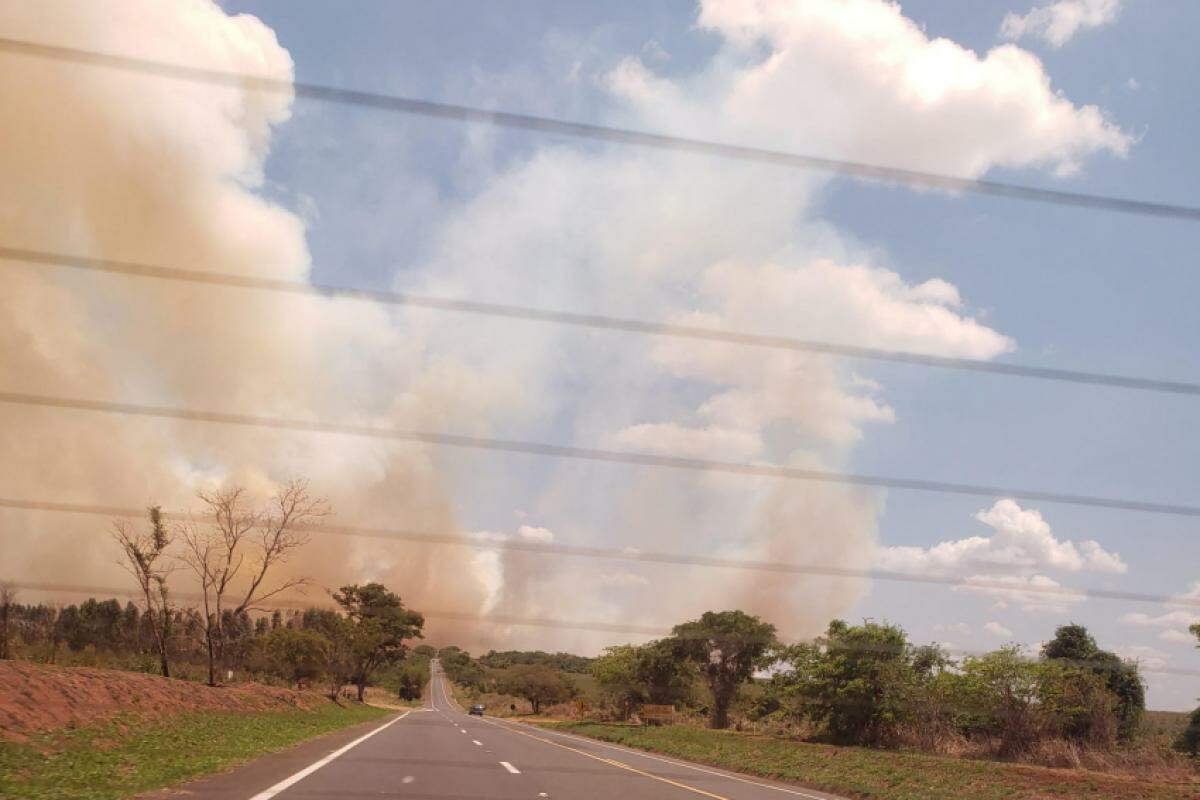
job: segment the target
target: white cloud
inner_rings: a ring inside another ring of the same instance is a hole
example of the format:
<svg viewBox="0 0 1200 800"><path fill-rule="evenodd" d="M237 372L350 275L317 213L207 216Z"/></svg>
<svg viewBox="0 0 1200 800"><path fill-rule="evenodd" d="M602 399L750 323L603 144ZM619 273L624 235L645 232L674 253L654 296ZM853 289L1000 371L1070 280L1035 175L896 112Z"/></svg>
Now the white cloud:
<svg viewBox="0 0 1200 800"><path fill-rule="evenodd" d="M1027 576L1043 571L1124 573L1128 569L1119 554L1106 550L1094 540L1073 541L1056 537L1038 510L1024 508L1011 499L1001 499L990 508L976 512L975 519L993 530L991 534L943 541L931 547L901 546L881 548L877 554L877 566L882 569L953 576L974 574L984 569L993 574Z"/></svg>
<svg viewBox="0 0 1200 800"><path fill-rule="evenodd" d="M1060 47L1070 40L1079 30L1099 27L1110 24L1116 20L1120 6L1120 0L1059 0L1048 5L1035 7L1026 14L1008 13L1002 21L1000 35L1008 40L1017 40L1027 36L1038 37L1054 47Z"/></svg>
<svg viewBox="0 0 1200 800"><path fill-rule="evenodd" d="M933 626L934 633L954 633L965 636L971 634L971 627L966 623L961 622L946 624L938 623Z"/></svg>
<svg viewBox="0 0 1200 800"><path fill-rule="evenodd" d="M1124 645L1114 649L1116 654L1125 659L1134 661L1148 669L1162 669L1168 666L1170 659L1169 654L1150 646L1144 645Z"/></svg>
<svg viewBox="0 0 1200 800"><path fill-rule="evenodd" d="M1119 618L1122 623L1134 626L1160 629L1157 639L1174 644L1196 645L1198 640L1189 629L1191 625L1200 624L1200 609L1193 608L1187 609L1176 608L1160 614L1153 615L1142 612L1132 612L1124 614ZM1200 581L1196 581L1184 592L1174 596L1174 599L1190 602L1200 601Z"/></svg>
<svg viewBox="0 0 1200 800"><path fill-rule="evenodd" d="M1154 616L1139 612L1126 613L1120 617L1120 621L1127 624L1144 627L1173 628L1185 630L1191 625L1200 623L1200 615L1189 611L1177 610Z"/></svg>
<svg viewBox="0 0 1200 800"><path fill-rule="evenodd" d="M1006 610L1012 603L1027 612L1055 613L1062 614L1086 599L1080 594L1057 590L1064 589L1061 583L1045 575L974 575L967 578L967 585L955 589L996 598L992 606L993 610Z"/></svg>
<svg viewBox="0 0 1200 800"><path fill-rule="evenodd" d="M995 166L1048 166L1069 173L1087 156L1104 150L1122 156L1132 142L1094 106L1076 107L1054 90L1038 58L1010 44L980 55L945 38L929 38L919 25L904 16L899 4L874 0L810 0L785 4L774 0L711 0L702 3L699 25L724 37L727 44L712 69L692 86L682 86L654 76L644 66L626 67L617 88L638 103L655 106L674 130L714 130L733 140L747 140L829 155L977 177ZM695 101L698 87L718 102L701 107Z"/></svg>
<svg viewBox="0 0 1200 800"><path fill-rule="evenodd" d="M983 625L984 631L995 637L1005 639L1010 639L1013 635L1013 631L997 622L993 621L989 621Z"/></svg>
<svg viewBox="0 0 1200 800"><path fill-rule="evenodd" d="M493 429L588 446L625 435L648 446L842 469L865 430L895 418L880 388L858 380L839 359L518 325L464 321L413 309L386 311L352 302L221 294L221 308L163 287L100 284L66 271L21 276L0 299L0 379L29 390L120 397L135 390L156 401L488 435ZM706 321L728 327L989 359L1014 348L944 279L915 283L814 216L814 203L828 178L763 165L697 160L694 156L540 142L498 166L489 147L467 150L468 167L490 176L471 197L446 200L422 264L404 272L406 290L656 318ZM891 2L705 0L697 22L718 44L706 66L664 77L635 57L606 77L621 110L597 120L969 176L1012 167L1068 172L1096 154L1124 155L1132 141L1095 106L1076 105L1054 87L1038 58L1010 44L981 55L946 39L931 39ZM185 505L192 486L127 468L129 464L178 463L267 484L271 476L307 472L346 519L366 524L390 517L418 529L454 530L456 517L480 512L473 478L514 491L497 502L531 509L552 528L565 518L613 546L736 551L750 557L869 567L880 495L846 487L745 482L715 488L690 475L575 464L538 471L387 443L179 426L151 430L113 420L29 425L29 414L5 408L1 427L5 451L49 454L31 468L22 458L0 463L4 485L33 496L46 486L71 486L71 493ZM290 97L14 60L0 74L0 104L23 122L4 139L0 231L11 242L115 258L237 271L258 267L264 277L303 280L310 266L303 219L256 194L273 126L289 118ZM600 598L582 590L594 566L510 552L480 554L472 569L412 548L387 553L370 544L371 568L408 592L410 602L531 614L623 619L651 607L668 622L721 603L790 618L801 635L848 611L866 587L862 581L673 570L656 583ZM50 2L0 5L4 35L67 43L290 79L293 64L267 25L204 0L173 3L128 0L101 4ZM332 584L352 578L343 543L313 544L312 574ZM31 538L10 557L31 575L58 553ZM529 541L553 541L549 529L527 526L514 535ZM1104 553L1078 547L1077 558L1089 569L1104 563ZM75 564L112 563L110 554L91 552Z"/></svg>
<svg viewBox="0 0 1200 800"><path fill-rule="evenodd" d="M454 213L436 237L423 280L404 287L413 291L538 304L795 337L987 359L1014 350L1013 339L987 325L970 299L944 278L918 281L813 216L814 203L829 178L762 166L616 148L595 150L551 144L512 164ZM710 0L701 4L698 24L718 42L714 57L696 71L659 70L652 55L631 54L599 84L616 99L618 111L603 122L971 176L1003 166L1069 172L1097 153L1124 155L1131 140L1095 106L1075 105L1054 86L1037 58L1010 44L980 55L945 39L931 39L893 3L871 0L792 3ZM883 387L858 377L838 358L679 339L635 340L517 326L497 327L486 337L460 335L461 326L446 324L441 344L458 359L513 379L536 409L521 424L551 419L576 443L734 460L773 462L841 470L866 432L896 418ZM588 521L616 546L708 551L766 560L806 560L857 569L870 567L880 494L842 487L754 482L722 476L575 467L557 470L530 508L554 508ZM552 607L564 614L623 617L651 602L667 620L702 611L689 570L672 571L650 586L598 599L576 589L588 582L572 566L552 575L508 571L504 608L514 613ZM850 579L791 580L784 576L706 572L704 599L789 617L796 635L816 633L833 616L847 613L868 584ZM1081 569L1120 569L1103 551L1073 544ZM562 391L595 375L582 392ZM1024 568L1028 580L1051 580Z"/></svg>
<svg viewBox="0 0 1200 800"><path fill-rule="evenodd" d="M1084 601L1084 596L1064 590L1060 582L1049 576L1046 572L1082 572L1125 573L1127 566L1118 553L1108 551L1093 540L1073 541L1056 537L1050 526L1037 510L1024 508L1011 499L1002 499L975 514L976 520L991 529L991 534L942 541L930 547L910 546L879 547L876 551L875 566L883 570L967 579L967 584L956 589L995 598L994 610L1004 610L1011 602L1028 612L1062 613Z"/></svg>
<svg viewBox="0 0 1200 800"><path fill-rule="evenodd" d="M546 528L526 525L521 525L518 529L517 534L518 538L533 541L546 543L554 541L555 537L552 531Z"/></svg>

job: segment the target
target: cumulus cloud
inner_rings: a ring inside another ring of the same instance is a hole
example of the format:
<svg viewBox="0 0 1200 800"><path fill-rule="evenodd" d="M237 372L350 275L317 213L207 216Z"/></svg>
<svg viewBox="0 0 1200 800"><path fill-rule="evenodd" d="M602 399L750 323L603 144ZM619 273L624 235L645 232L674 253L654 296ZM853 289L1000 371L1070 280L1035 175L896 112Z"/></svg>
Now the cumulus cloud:
<svg viewBox="0 0 1200 800"><path fill-rule="evenodd" d="M1159 629L1158 639L1174 644L1195 645L1198 638L1188 629L1193 625L1200 624L1200 609L1191 608L1187 609L1176 608L1159 614L1149 614L1142 612L1129 612L1119 618L1123 624L1147 628ZM1193 603L1200 600L1200 581L1194 582L1185 592L1175 595L1175 599Z"/></svg>
<svg viewBox="0 0 1200 800"><path fill-rule="evenodd" d="M1158 633L1158 639L1175 644L1195 645L1197 640L1196 637L1189 632L1185 632L1181 630L1172 629Z"/></svg>
<svg viewBox="0 0 1200 800"><path fill-rule="evenodd" d="M999 638L1008 639L1013 636L1012 630L995 621L989 621L982 626L984 631L991 635Z"/></svg>
<svg viewBox="0 0 1200 800"><path fill-rule="evenodd" d="M1014 350L1014 340L986 325L954 285L942 278L913 283L814 218L810 206L827 179L742 164L697 161L686 156L625 151L589 153L549 146L508 170L450 221L430 269L429 290L450 293L484 287L499 302L535 297L549 305L646 315L682 323L987 359ZM1056 90L1038 59L1010 44L981 55L945 39L931 39L893 4L874 0L794 3L715 0L701 3L698 24L720 43L712 61L694 73L661 74L651 59L631 54L600 81L620 107L612 122L840 157L975 176L999 166L1069 172L1097 153L1125 155L1131 139L1094 106L1077 106ZM648 342L641 361L632 342L618 353L596 354L597 340L563 332L550 347L543 337L506 336L498 363L518 363L528 395L546 403L543 414L563 413L553 388L587 370L604 376L602 391L576 401L568 418L578 441L639 450L732 460L761 460L828 469L842 467L867 430L896 418L882 387L850 372L837 359L669 339ZM725 476L689 476L641 471L627 484L603 471L573 467L545 485L544 508L586 508L596 519L587 527L621 543L761 559L804 560L855 568L870 567L880 498L875 493L800 484L773 486ZM671 569L641 592L632 586L624 608L642 607L651 598L666 620L701 611L688 587L703 579L706 596L774 615L785 607L797 634L817 633L831 615L846 612L866 586L850 579L796 580ZM1036 534L1004 533L1035 564L1054 554L1057 567L1120 571L1124 563L1098 546L1066 543L1051 555L1036 549ZM544 597L577 579L562 575L517 595ZM596 495L597 482L605 488L604 504L577 499Z"/></svg>
<svg viewBox="0 0 1200 800"><path fill-rule="evenodd" d="M963 578L968 581L963 590L996 598L998 608L1004 608L1010 600L1026 611L1064 611L1084 600L1081 595L1045 591L1063 588L1060 583L1045 572L1080 572L1125 573L1128 567L1118 553L1108 551L1094 540L1073 541L1056 537L1038 510L1024 508L1011 499L1002 499L975 514L976 520L991 529L990 535L946 540L930 547L894 546L877 548L875 560L877 568L891 571ZM1039 591L1021 591L1026 586Z"/></svg>
<svg viewBox="0 0 1200 800"><path fill-rule="evenodd" d="M1150 670L1163 669L1169 665L1170 655L1154 647L1145 645L1125 645L1115 648L1115 653L1124 659L1133 661Z"/></svg>
<svg viewBox="0 0 1200 800"><path fill-rule="evenodd" d="M1107 551L1095 540L1073 541L1056 537L1038 510L1024 508L1011 499L1002 499L975 514L976 520L991 529L991 534L943 541L931 547L896 546L881 548L877 555L877 564L882 569L964 576L987 570L995 574L1025 575L1045 571L1125 573L1128 568L1118 553Z"/></svg>
<svg viewBox="0 0 1200 800"><path fill-rule="evenodd" d="M701 4L699 25L723 38L725 46L709 70L685 86L657 76L640 61L628 61L611 80L615 88L637 104L657 108L657 117L674 130L713 130L732 140L751 141L827 155L978 177L992 167L1049 166L1063 173L1075 170L1085 158L1101 151L1124 156L1132 141L1095 106L1076 106L1056 91L1038 58L1012 45L1001 46L981 55L946 38L930 38L918 24L903 15L900 5L879 0L812 0L788 4L769 0L707 0Z"/></svg>
<svg viewBox="0 0 1200 800"><path fill-rule="evenodd" d="M1195 637L1188 633L1188 628L1192 625L1200 623L1200 614L1193 611L1176 610L1156 615L1152 615L1141 612L1129 612L1120 617L1120 622L1134 626L1167 629L1160 637L1168 641L1179 642L1183 636L1189 642L1195 643Z"/></svg>
<svg viewBox="0 0 1200 800"><path fill-rule="evenodd" d="M1116 19L1120 8L1120 0L1059 0L1047 5L1035 7L1023 15L1010 11L1002 21L1000 32L1002 37L1013 41L1030 36L1038 38L1055 47L1060 47L1074 37L1079 30L1099 27L1113 23Z"/></svg>
<svg viewBox="0 0 1200 800"><path fill-rule="evenodd" d="M1067 591L1059 581L1042 574L1026 575L970 575L965 585L955 589L995 599L992 607L996 610L1005 610L1012 604L1027 612L1063 614L1084 601L1084 596Z"/></svg>
<svg viewBox="0 0 1200 800"><path fill-rule="evenodd" d="M17 274L0 301L0 373L11 388L445 430L694 454L842 469L869 428L895 419L885 389L835 358L493 322L471 325L419 310L386 311L344 301L170 288L47 271ZM760 165L698 160L688 155L541 143L513 162L471 165L491 178L434 222L426 262L404 272L402 288L479 299L614 313L976 358L994 358L1016 347L945 279L914 282L816 217L813 207L828 179ZM859 489L580 464L454 459L422 446L54 415L7 408L0 425L1 477L13 493L36 497L48 485L76 498L185 505L198 480L239 479L264 488L292 472L306 472L349 520L374 525L391 518L417 529L455 530L459 511L518 503L541 522L511 534L534 541L570 541L867 569L873 562L882 494ZM947 39L931 39L893 3L872 0L783 2L705 0L697 21L718 42L714 56L696 71L661 74L634 54L604 77L615 110L600 120L973 177L1003 166L1069 172L1097 154L1125 155L1131 139L1096 107L1075 105L1055 88L1037 58L1009 44L980 55ZM272 130L290 114L289 98L3 57L0 100L23 125L7 128L0 188L0 238L13 245L292 279L309 275L303 218L262 198L260 187ZM738 606L788 622L791 635L809 635L851 610L866 582L674 567L596 593L596 564L508 551L457 561L438 548L364 549L341 540L315 546L309 569L329 583L363 576L393 581L415 605L621 621L652 608L657 622L672 623L713 606ZM291 59L260 20L227 14L211 0L9 4L0 13L3 34L290 79ZM1033 567L1119 571L1124 563L1098 546L1058 541L1019 508L1012 520L984 519L1008 545L947 547L947 558L967 566L988 555L1011 558L1017 580L1043 580ZM59 578L96 582L109 557L92 534L87 555L64 567L30 515L4 511L5 524L31 533L4 553L26 575L53 568ZM544 644L535 630L490 628L467 634L462 644ZM603 643L595 634L554 632L555 646L590 650Z"/></svg>

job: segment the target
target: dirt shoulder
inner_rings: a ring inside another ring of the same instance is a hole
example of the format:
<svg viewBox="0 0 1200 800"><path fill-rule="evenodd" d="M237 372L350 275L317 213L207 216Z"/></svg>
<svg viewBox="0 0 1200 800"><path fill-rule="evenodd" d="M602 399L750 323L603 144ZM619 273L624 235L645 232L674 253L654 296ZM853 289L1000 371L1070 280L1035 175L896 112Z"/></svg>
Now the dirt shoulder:
<svg viewBox="0 0 1200 800"><path fill-rule="evenodd" d="M0 662L0 797L22 800L122 800L138 793L217 773L254 759L333 732L382 719L395 712L351 702L335 703L317 692L302 692L254 684L218 687L136 673L88 668L61 668L18 662Z"/></svg>
<svg viewBox="0 0 1200 800"><path fill-rule="evenodd" d="M139 673L91 668L65 668L22 662L0 661L0 738L22 743L39 734L98 725L119 717L149 722L168 719L186 712L260 713L316 710L330 702L319 694L254 684L214 687L192 682Z"/></svg>

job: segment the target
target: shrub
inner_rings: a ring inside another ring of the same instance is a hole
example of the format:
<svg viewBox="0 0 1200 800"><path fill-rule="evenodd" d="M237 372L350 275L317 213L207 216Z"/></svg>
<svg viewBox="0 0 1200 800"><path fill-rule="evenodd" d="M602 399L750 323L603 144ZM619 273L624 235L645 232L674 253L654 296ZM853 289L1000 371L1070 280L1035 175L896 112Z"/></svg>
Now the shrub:
<svg viewBox="0 0 1200 800"><path fill-rule="evenodd" d="M1175 749L1193 756L1200 755L1200 708L1196 708L1190 716L1187 727L1180 733L1174 744Z"/></svg>

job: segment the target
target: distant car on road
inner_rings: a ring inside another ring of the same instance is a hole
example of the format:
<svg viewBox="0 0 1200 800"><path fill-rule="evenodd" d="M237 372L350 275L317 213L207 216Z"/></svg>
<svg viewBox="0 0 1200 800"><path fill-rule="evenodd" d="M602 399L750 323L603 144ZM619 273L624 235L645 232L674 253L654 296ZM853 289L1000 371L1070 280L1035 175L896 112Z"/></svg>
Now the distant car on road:
<svg viewBox="0 0 1200 800"><path fill-rule="evenodd" d="M475 704L470 707L469 711L469 715L477 715L483 717L485 710L485 706L482 704Z"/></svg>

